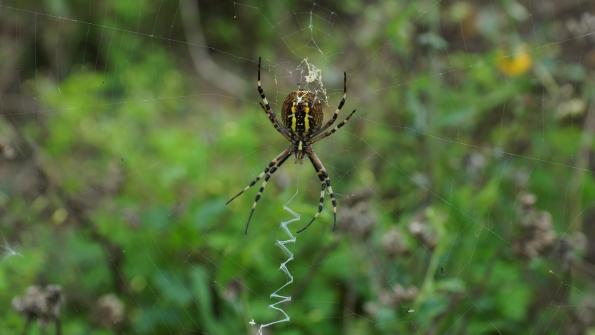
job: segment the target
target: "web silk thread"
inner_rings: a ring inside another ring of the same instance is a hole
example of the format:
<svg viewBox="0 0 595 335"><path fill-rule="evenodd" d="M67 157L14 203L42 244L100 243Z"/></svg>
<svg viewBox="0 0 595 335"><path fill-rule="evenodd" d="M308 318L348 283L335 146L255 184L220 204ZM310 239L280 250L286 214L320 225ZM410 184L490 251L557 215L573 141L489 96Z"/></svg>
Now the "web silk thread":
<svg viewBox="0 0 595 335"><path fill-rule="evenodd" d="M273 303L268 306L271 309L279 311L284 316L281 319L260 325L257 332L257 335L263 335L263 329L276 324L288 322L290 321L290 317L284 309L277 306L291 301L291 296L285 296L280 293L283 289L292 284L294 279L286 265L294 259L294 254L285 246L289 243L295 244L296 238L291 232L287 225L300 220L300 215L295 212L290 208L288 206L295 195L284 205L283 209L289 213L292 217L291 219L285 221L281 221L280 226L282 230L284 230L288 237L286 240L277 240L275 243L288 258L280 264L279 269L287 275L288 281L275 291L269 295L272 300L278 299L278 301Z"/></svg>
<svg viewBox="0 0 595 335"><path fill-rule="evenodd" d="M303 80L305 80L305 89L312 91L319 100L326 104L328 101L327 91L324 85L322 77L322 70L309 62L308 58L304 58L298 65L297 70L300 76L299 80L300 86Z"/></svg>

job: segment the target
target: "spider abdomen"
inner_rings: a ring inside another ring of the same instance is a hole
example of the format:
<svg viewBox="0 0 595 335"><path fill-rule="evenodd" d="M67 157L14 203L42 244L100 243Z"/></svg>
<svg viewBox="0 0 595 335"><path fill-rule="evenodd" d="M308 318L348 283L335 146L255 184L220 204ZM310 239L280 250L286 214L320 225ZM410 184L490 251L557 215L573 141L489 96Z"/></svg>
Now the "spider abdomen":
<svg viewBox="0 0 595 335"><path fill-rule="evenodd" d="M283 104L282 115L283 124L292 134L296 135L300 138L304 138L320 129L323 120L322 103L311 91L294 91L288 95Z"/></svg>

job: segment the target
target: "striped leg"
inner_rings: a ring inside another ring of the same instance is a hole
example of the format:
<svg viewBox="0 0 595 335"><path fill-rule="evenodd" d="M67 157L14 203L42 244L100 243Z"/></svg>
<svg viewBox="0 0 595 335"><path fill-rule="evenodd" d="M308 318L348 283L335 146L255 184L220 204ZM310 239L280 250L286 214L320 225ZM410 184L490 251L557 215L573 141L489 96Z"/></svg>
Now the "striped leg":
<svg viewBox="0 0 595 335"><path fill-rule="evenodd" d="M346 80L347 82L346 72L344 72L344 93L340 102L331 119L318 130L313 136L315 136L325 131L330 127L331 127L338 117L339 113L344 105L346 100Z"/></svg>
<svg viewBox="0 0 595 335"><path fill-rule="evenodd" d="M319 215L322 210L323 203L324 199L324 190L326 189L329 193L331 200L333 208L333 224L332 228L335 229L336 225L337 202L333 190L332 192L331 182L327 172L325 168L320 160L314 152L310 148L306 153L311 162L314 167L321 182L321 188L322 188L318 211L314 218L304 227L297 232L300 233L307 229Z"/></svg>
<svg viewBox="0 0 595 335"><path fill-rule="evenodd" d="M282 134L286 138L290 139L289 132L284 129L280 124L275 114L272 110L266 97L261 83L261 57L259 57L258 68L258 75L257 79L258 91L260 95L262 102L259 103L267 115L270 121L278 132Z"/></svg>
<svg viewBox="0 0 595 335"><path fill-rule="evenodd" d="M270 178L274 173L288 158L291 154L291 149L286 149L283 153L276 158L277 162L271 166L268 171L264 172L265 176L258 192L255 197L251 210L250 214L245 227L245 233L246 235L253 215L258 202L259 201Z"/></svg>
<svg viewBox="0 0 595 335"><path fill-rule="evenodd" d="M326 183L319 173L319 177L321 182L321 189L318 208L317 212L308 224L296 232L300 233L307 229L318 217L321 213L323 209L324 201L324 197L325 193Z"/></svg>
<svg viewBox="0 0 595 335"><path fill-rule="evenodd" d="M336 228L337 205L337 201L336 199L333 191L331 185L330 177L327 174L326 177L327 189L330 196L333 209L333 223L332 230L334 231Z"/></svg>
<svg viewBox="0 0 595 335"><path fill-rule="evenodd" d="M350 119L356 111L357 110L353 110L346 118L330 130L318 135L314 138L312 139L311 144L315 143L331 135L346 124Z"/></svg>
<svg viewBox="0 0 595 335"><path fill-rule="evenodd" d="M272 119L269 117L275 129L280 133L287 139L291 141L291 135L289 131L285 128L281 126L281 125L276 118ZM263 110L268 114L268 113L265 106L262 102L259 102L260 105Z"/></svg>
<svg viewBox="0 0 595 335"><path fill-rule="evenodd" d="M287 159L291 153L291 150L288 148L281 153L272 160L265 168L263 172L262 172L253 180L242 190L226 202L226 206L253 186L262 178L274 167L280 165L279 161Z"/></svg>

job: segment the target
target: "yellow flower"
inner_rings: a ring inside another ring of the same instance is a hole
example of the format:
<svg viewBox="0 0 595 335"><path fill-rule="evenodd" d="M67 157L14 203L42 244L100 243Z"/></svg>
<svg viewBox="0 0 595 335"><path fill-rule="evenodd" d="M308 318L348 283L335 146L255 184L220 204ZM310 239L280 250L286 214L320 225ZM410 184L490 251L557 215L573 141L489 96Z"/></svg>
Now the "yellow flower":
<svg viewBox="0 0 595 335"><path fill-rule="evenodd" d="M524 45L516 48L512 54L505 55L502 51L498 51L497 61L497 65L501 72L508 76L515 76L522 75L530 69L532 65L532 58L526 47Z"/></svg>

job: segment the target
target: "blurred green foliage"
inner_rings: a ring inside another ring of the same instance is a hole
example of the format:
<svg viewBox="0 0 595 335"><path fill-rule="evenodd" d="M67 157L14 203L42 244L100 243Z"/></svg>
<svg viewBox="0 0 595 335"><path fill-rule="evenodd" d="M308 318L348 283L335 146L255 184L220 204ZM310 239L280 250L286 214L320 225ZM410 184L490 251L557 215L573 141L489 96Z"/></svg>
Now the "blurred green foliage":
<svg viewBox="0 0 595 335"><path fill-rule="evenodd" d="M595 51L588 25L580 24L591 6L586 0L568 4L549 1L546 10L535 3L504 0L489 3L465 1L382 1L186 2L195 7L203 43L192 40L177 1L18 1L0 3L0 149L0 237L3 243L0 264L0 333L17 334L27 321L9 306L32 285L60 284L66 297L60 315L64 334L255 334L249 320L265 323L280 316L268 308L269 294L287 280L277 267L284 258L273 242L284 236L277 224L289 218L282 205L298 191L290 206L308 220L315 212L319 185L311 166L287 163L272 179L257 210L248 236L242 235L254 190L227 207L224 202L264 168L265 164L287 145L261 113L255 82L257 56L264 58L263 85L275 109L299 79L295 69L303 58L320 67L330 96L328 114L340 96L341 71L349 72L347 109L358 109L356 116L342 131L315 145L339 195L339 231L332 233L328 204L322 217L291 246L297 258L289 266L296 281L285 292L294 297L286 307L292 322L272 327L271 334L595 334L595 239L594 81ZM200 63L210 60L245 84L245 91L225 92L224 77L205 80ZM121 316L113 305L101 304L107 294L125 307ZM200 50L198 61L189 55Z"/></svg>

